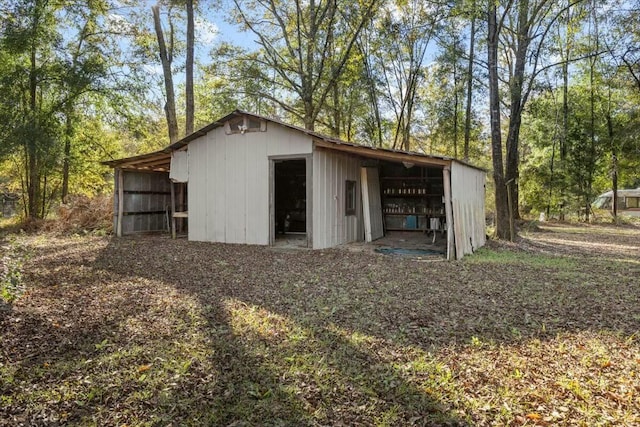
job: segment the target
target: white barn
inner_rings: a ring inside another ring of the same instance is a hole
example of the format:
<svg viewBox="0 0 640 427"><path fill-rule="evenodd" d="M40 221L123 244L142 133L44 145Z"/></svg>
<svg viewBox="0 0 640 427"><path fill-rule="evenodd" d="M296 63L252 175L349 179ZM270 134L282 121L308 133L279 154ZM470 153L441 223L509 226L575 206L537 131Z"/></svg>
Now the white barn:
<svg viewBox="0 0 640 427"><path fill-rule="evenodd" d="M241 111L236 111L159 151L139 156L105 162L115 168L114 226L117 235L171 229L174 233L186 230L189 240L264 245L274 245L283 235L294 234L304 239L304 245L314 249L322 249L357 241L372 241L392 231L426 231L447 230L447 259L461 258L485 244L485 171L452 158L364 146L346 142L265 117Z"/></svg>

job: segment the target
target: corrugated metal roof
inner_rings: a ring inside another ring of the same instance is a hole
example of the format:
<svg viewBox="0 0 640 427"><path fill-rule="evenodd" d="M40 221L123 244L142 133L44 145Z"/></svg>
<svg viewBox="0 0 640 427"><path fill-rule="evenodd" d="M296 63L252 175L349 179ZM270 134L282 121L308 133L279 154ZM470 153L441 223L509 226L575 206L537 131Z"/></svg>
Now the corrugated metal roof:
<svg viewBox="0 0 640 427"><path fill-rule="evenodd" d="M192 141L225 124L228 121L235 117L246 116L280 125L305 134L311 137L317 145L322 148L347 152L364 157L393 161L408 162L425 165L447 165L454 161L484 171L483 169L463 161L449 157L426 154L418 152L391 149L368 146L345 141L284 122L276 118L256 114L240 110L236 110L222 118L213 122L175 142L163 149L155 152L122 159L107 161L102 163L113 167L117 167L148 170L169 171L171 152L184 147Z"/></svg>

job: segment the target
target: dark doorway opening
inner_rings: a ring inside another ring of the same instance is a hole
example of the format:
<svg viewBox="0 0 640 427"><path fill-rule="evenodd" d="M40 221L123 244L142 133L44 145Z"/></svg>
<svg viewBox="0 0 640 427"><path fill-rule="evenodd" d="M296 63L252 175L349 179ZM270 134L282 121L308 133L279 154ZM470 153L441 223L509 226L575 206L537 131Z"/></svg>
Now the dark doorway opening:
<svg viewBox="0 0 640 427"><path fill-rule="evenodd" d="M275 160L274 165L274 173L275 177L274 194L275 234L276 240L296 240L300 246L306 246L307 216L306 159L296 159L294 160Z"/></svg>

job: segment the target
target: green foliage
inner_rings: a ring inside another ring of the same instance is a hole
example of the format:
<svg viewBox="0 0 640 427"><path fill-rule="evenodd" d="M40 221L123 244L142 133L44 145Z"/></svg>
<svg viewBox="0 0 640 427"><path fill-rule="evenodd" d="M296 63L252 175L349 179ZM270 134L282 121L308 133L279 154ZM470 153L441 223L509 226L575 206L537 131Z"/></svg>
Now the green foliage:
<svg viewBox="0 0 640 427"><path fill-rule="evenodd" d="M13 238L8 242L0 242L3 255L0 258L0 300L4 300L7 303L12 303L23 294L25 289L22 276L22 269L26 253L25 247L19 243L17 239Z"/></svg>
<svg viewBox="0 0 640 427"><path fill-rule="evenodd" d="M560 214L562 207L571 212L577 212L593 201L598 194L611 188L612 170L612 156L614 152L618 160L617 168L619 188L632 188L638 176L637 167L640 155L638 139L634 131L640 124L637 112L629 106L636 102L636 96L620 83L620 74L607 74L605 66L599 62L592 91L588 68L582 66L578 69L580 73L568 90L568 103L567 132L565 140L566 155L563 159L560 146L563 136L562 101L561 88L545 91L533 97L525 117L521 136L524 158L521 168L520 188L521 204L526 211L547 212L553 215Z"/></svg>

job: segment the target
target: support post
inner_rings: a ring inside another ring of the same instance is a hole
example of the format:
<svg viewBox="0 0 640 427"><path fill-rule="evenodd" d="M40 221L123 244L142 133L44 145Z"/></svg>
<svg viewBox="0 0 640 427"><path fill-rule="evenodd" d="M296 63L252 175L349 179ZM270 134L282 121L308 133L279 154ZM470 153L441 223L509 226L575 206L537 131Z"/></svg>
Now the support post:
<svg viewBox="0 0 640 427"><path fill-rule="evenodd" d="M173 181L170 182L171 196L171 234L173 239L176 239L176 228L175 207L176 198L175 191L175 185Z"/></svg>
<svg viewBox="0 0 640 427"><path fill-rule="evenodd" d="M455 259L454 232L454 221L452 209L451 184L451 173L450 166L445 166L443 169L443 181L444 199L447 230L447 260L451 260Z"/></svg>
<svg viewBox="0 0 640 427"><path fill-rule="evenodd" d="M122 237L122 222L124 211L124 176L123 178L124 171L120 168L116 169L117 189L117 197L118 201L117 212L117 216L116 233L117 237Z"/></svg>

